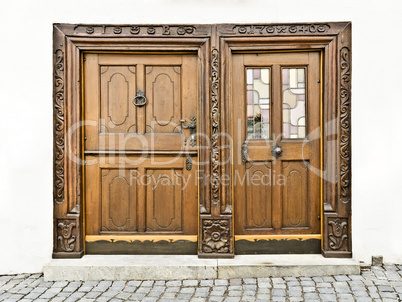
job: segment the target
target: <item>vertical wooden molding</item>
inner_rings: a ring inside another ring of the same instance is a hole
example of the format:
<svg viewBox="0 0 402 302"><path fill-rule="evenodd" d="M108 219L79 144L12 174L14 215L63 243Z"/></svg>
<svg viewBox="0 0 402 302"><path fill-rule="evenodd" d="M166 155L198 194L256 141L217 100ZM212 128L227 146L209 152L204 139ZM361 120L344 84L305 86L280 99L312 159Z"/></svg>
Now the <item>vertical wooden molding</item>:
<svg viewBox="0 0 402 302"><path fill-rule="evenodd" d="M220 158L218 142L219 140L219 133L220 129L219 125L220 121L219 106L219 101L218 97L219 93L219 52L215 47L211 53L211 162L212 166L211 185L212 183L211 190L212 202L214 206L218 205L220 198L220 181L219 164Z"/></svg>
<svg viewBox="0 0 402 302"><path fill-rule="evenodd" d="M65 34L56 26L54 26L53 37L53 47L54 51L53 56L54 67L53 90L53 157L54 164L53 169L53 203L54 209L53 213L54 229L53 258L77 258L82 257L83 253L81 221L81 215L79 211L72 213L69 212L69 203L66 196L66 192L69 185L66 168L67 164L66 135L67 128L66 95L67 80L66 63L67 59ZM74 183L73 187L80 186L80 184ZM77 182L81 182L80 177L77 177Z"/></svg>
<svg viewBox="0 0 402 302"><path fill-rule="evenodd" d="M220 194L221 185L220 164L219 140L221 128L220 125L220 112L219 99L220 77L219 70L220 66L219 59L219 50L214 47L211 51L211 139L211 212L212 216L206 216L202 215L200 218L199 241L199 250L198 254L200 258L234 258L233 249L232 215L222 215L220 212L221 205Z"/></svg>
<svg viewBox="0 0 402 302"><path fill-rule="evenodd" d="M64 142L65 132L64 109L65 111L64 96L64 74L65 70L64 66L65 62L64 53L64 46L63 39L61 39L59 34L55 35L55 44L56 48L54 54L54 100L53 104L54 118L54 137L53 141L54 145L54 188L53 192L54 202L60 205L64 200L64 188L65 184L64 173L64 164L65 146Z"/></svg>
<svg viewBox="0 0 402 302"><path fill-rule="evenodd" d="M351 24L347 23L345 27L337 34L337 45L338 50L337 57L338 66L337 81L338 102L337 106L338 110L338 118L339 124L338 128L337 143L338 148L337 152L338 156L338 160L332 164L338 172L337 193L335 199L332 203L336 207L330 211L324 211L323 255L327 257L352 257L351 222Z"/></svg>

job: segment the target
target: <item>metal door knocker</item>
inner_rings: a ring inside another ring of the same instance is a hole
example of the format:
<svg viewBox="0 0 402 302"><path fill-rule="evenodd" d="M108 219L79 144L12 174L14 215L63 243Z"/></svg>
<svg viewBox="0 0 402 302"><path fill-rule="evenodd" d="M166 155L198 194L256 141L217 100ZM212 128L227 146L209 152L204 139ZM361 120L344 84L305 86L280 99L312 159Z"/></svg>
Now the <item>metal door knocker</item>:
<svg viewBox="0 0 402 302"><path fill-rule="evenodd" d="M147 102L144 91L140 90L138 90L136 95L134 99L133 100L133 104L138 107L144 106Z"/></svg>

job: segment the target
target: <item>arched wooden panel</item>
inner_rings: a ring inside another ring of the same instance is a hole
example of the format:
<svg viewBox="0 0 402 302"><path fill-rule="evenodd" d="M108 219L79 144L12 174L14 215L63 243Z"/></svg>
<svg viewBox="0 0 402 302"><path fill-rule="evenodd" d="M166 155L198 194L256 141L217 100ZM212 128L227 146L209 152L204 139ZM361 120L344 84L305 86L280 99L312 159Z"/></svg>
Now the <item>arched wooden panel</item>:
<svg viewBox="0 0 402 302"><path fill-rule="evenodd" d="M119 133L136 132L136 125L137 121L136 112L136 108L133 104L132 101L136 93L136 79L135 66L101 66L100 69L101 85L100 90L101 94L100 99L100 129L101 133Z"/></svg>
<svg viewBox="0 0 402 302"><path fill-rule="evenodd" d="M146 192L146 232L158 232L181 233L183 232L182 222L184 219L182 209L183 198L182 181L182 170L178 169L147 169L146 172L147 181Z"/></svg>
<svg viewBox="0 0 402 302"><path fill-rule="evenodd" d="M180 123L182 109L181 82L181 66L146 66L146 72L145 76L146 86L146 95L148 99L149 105L146 112L146 132L161 133L167 133L178 132L181 130L178 126Z"/></svg>
<svg viewBox="0 0 402 302"><path fill-rule="evenodd" d="M308 176L307 169L302 161L284 161L282 164L282 171L285 178L285 182L282 189L283 191L283 201L282 226L283 228L302 227L308 227L308 221L307 212L309 208L308 205Z"/></svg>
<svg viewBox="0 0 402 302"><path fill-rule="evenodd" d="M131 175L135 174L135 170L113 169L102 169L101 188L102 195L101 198L101 208L102 220L101 233L118 231L119 232L136 232L136 225L137 183L133 181Z"/></svg>
<svg viewBox="0 0 402 302"><path fill-rule="evenodd" d="M247 199L246 204L246 230L257 229L264 229L272 227L272 200L271 181L272 171L270 162L257 162L253 163L248 163L245 171L246 191L247 191L246 195Z"/></svg>

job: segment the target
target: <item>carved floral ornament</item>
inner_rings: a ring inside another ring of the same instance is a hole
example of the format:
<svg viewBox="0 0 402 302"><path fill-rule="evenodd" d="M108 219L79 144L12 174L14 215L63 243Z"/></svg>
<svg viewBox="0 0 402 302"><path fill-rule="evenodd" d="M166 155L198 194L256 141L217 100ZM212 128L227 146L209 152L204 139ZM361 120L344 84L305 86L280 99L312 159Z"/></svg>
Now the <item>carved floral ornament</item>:
<svg viewBox="0 0 402 302"><path fill-rule="evenodd" d="M347 221L344 219L336 218L336 219L329 221L328 224L329 225L331 230L329 232L329 241L330 239L329 245L332 250L339 250L343 245L344 241L346 241L348 236L347 233Z"/></svg>
<svg viewBox="0 0 402 302"><path fill-rule="evenodd" d="M60 231L59 233L58 240L62 251L66 252L70 252L74 251L75 247L76 236L73 233L73 228L77 227L76 226L76 223L68 220L64 220L64 221L58 223L58 227Z"/></svg>
<svg viewBox="0 0 402 302"><path fill-rule="evenodd" d="M209 219L203 221L203 237L202 248L203 252L208 253L228 253L229 251L231 237L230 239L229 220L215 220Z"/></svg>

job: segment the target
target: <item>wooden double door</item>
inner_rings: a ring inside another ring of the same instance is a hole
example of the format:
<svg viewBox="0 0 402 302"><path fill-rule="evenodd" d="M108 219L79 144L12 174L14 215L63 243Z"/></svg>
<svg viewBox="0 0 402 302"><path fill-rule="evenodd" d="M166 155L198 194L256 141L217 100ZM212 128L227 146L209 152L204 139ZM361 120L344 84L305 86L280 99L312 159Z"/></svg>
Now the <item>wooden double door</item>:
<svg viewBox="0 0 402 302"><path fill-rule="evenodd" d="M234 200L234 231L236 239L236 253L276 252L283 253L311 253L320 251L320 173L320 79L320 52L279 52L277 53L237 54L233 55L233 85L232 89L234 160L233 164Z"/></svg>
<svg viewBox="0 0 402 302"><path fill-rule="evenodd" d="M204 118L197 116L198 88L197 56L193 54L137 54L87 53L84 57L84 93L85 215L86 253L125 253L196 254L199 212L197 170L198 147L197 136L197 123ZM233 150L232 175L234 203L234 232L237 253L291 252L292 244L275 246L272 239L314 240L313 245L306 244L302 250L298 244L293 252L318 252L320 243L320 169L320 52L300 52L233 54L232 87L232 118ZM254 246L258 240L266 245Z"/></svg>
<svg viewBox="0 0 402 302"><path fill-rule="evenodd" d="M196 254L198 219L197 162L198 149L196 138L198 90L197 75L197 56L193 54L110 54L85 53L84 58L84 124L85 182L85 233L87 253L191 253Z"/></svg>

